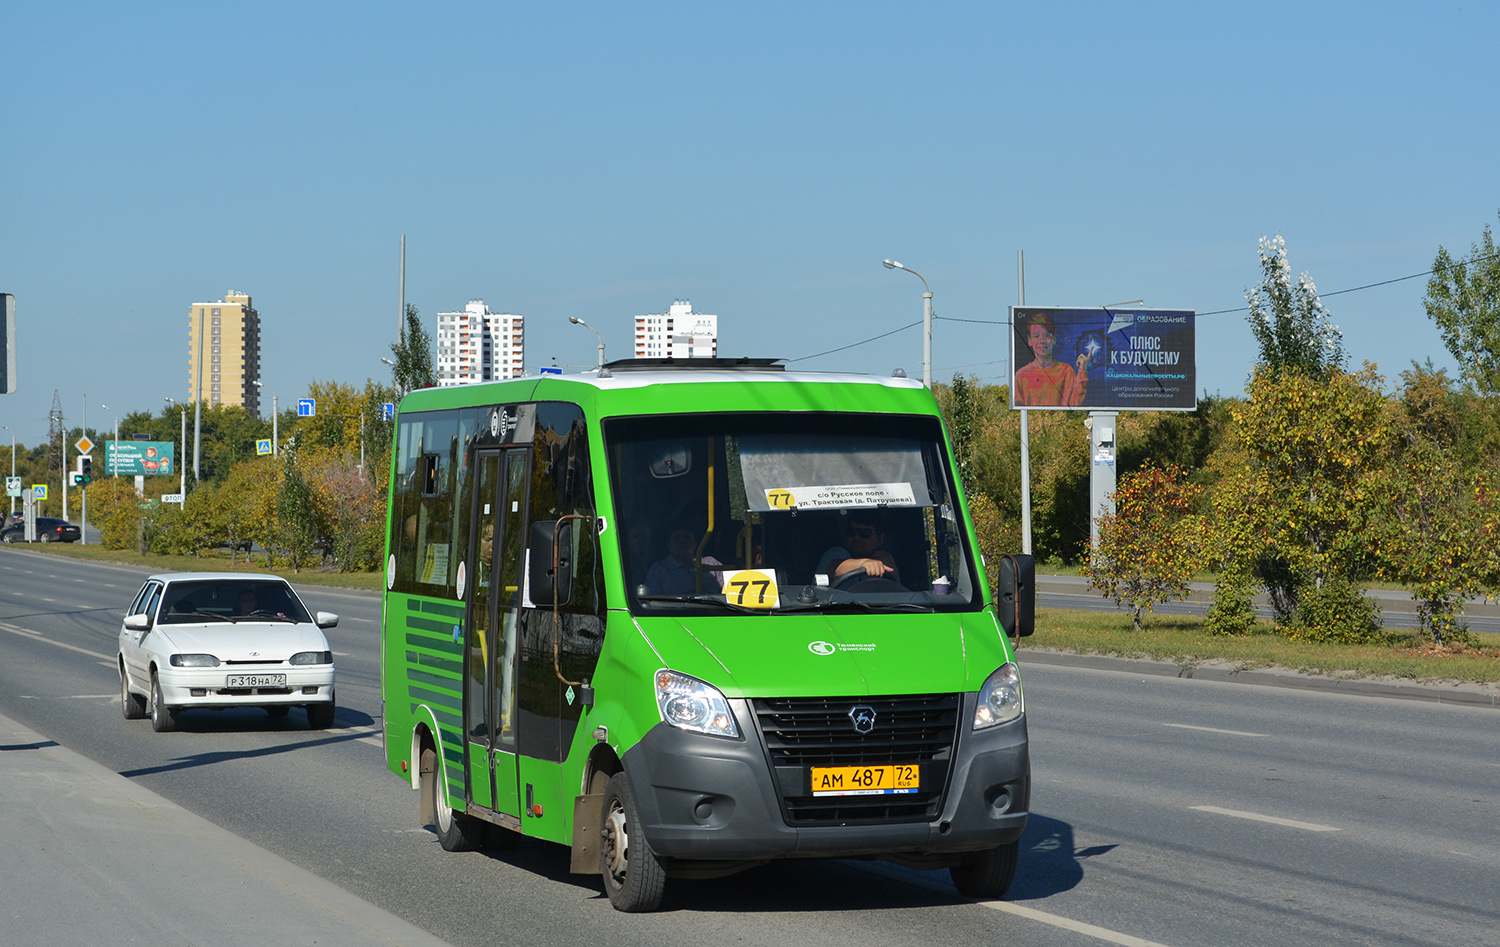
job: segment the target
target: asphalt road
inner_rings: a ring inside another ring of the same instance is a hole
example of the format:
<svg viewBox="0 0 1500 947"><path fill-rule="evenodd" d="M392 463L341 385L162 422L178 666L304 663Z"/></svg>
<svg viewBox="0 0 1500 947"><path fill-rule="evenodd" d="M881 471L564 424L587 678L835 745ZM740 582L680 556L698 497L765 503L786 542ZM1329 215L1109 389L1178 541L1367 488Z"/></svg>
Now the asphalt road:
<svg viewBox="0 0 1500 947"><path fill-rule="evenodd" d="M1018 882L1002 904L974 904L956 895L945 875L853 861L788 863L713 881L672 881L661 913L626 917L613 912L594 877L568 875L566 851L531 841L506 854L445 854L417 820L417 795L385 770L379 742L377 672L378 599L372 595L303 588L308 605L344 616L330 636L338 667L339 710L334 730L309 732L301 712L276 721L258 711L184 712L179 733L154 734L147 723L120 718L113 655L120 614L145 573L0 547L0 711L184 807L457 945L702 942L769 945L1138 944L1196 945L1493 944L1500 925L1500 715L1494 711L1032 665L1024 669L1034 768L1034 815L1023 844Z"/></svg>

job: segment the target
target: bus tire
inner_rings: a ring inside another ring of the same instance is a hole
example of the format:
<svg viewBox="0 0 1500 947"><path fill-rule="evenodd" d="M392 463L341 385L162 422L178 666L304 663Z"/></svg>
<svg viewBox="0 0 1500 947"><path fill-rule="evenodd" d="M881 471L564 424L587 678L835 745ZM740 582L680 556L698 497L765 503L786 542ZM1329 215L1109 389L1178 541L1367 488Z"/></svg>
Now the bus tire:
<svg viewBox="0 0 1500 947"><path fill-rule="evenodd" d="M421 789L433 814L433 827L443 849L452 852L476 850L479 846L482 838L482 825L465 815L455 812L448 804L435 751L429 747L423 749L421 760Z"/></svg>
<svg viewBox="0 0 1500 947"><path fill-rule="evenodd" d="M966 854L960 864L950 867L950 875L958 891L968 897L990 899L999 898L1007 892L1014 878L1018 860L1019 840L992 849Z"/></svg>
<svg viewBox="0 0 1500 947"><path fill-rule="evenodd" d="M627 775L622 772L610 778L606 787L602 810L600 858L603 885L615 909L629 913L650 912L659 907L665 888L665 870L646 845L633 792ZM632 830L636 834L633 843L631 837Z"/></svg>

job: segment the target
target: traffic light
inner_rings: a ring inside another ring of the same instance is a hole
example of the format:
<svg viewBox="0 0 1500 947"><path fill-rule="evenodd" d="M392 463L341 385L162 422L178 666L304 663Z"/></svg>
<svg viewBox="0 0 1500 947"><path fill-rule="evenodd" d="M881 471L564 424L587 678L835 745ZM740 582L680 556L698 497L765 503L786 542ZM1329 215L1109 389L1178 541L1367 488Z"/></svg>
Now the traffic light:
<svg viewBox="0 0 1500 947"><path fill-rule="evenodd" d="M74 477L74 483L79 486L85 487L92 482L92 457L84 455L79 457L79 468Z"/></svg>

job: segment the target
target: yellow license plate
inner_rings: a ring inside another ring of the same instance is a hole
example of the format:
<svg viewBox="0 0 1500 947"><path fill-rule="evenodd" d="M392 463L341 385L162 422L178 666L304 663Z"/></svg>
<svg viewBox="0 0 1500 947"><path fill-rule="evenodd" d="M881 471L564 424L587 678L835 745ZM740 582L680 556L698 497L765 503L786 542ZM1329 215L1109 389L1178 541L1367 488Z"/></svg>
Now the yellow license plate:
<svg viewBox="0 0 1500 947"><path fill-rule="evenodd" d="M919 767L915 765L884 765L880 766L845 767L811 767L811 788L813 796L903 794L916 793L920 787Z"/></svg>

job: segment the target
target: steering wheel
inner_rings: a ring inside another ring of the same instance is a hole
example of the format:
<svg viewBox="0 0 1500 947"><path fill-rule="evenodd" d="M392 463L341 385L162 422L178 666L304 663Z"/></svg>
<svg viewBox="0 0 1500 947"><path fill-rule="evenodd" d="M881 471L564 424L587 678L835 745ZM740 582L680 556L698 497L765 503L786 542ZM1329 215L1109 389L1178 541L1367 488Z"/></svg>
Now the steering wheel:
<svg viewBox="0 0 1500 947"><path fill-rule="evenodd" d="M842 589L868 576L868 572L866 568L862 567L857 567L847 572L841 574L834 578L831 583L830 587L834 589Z"/></svg>

